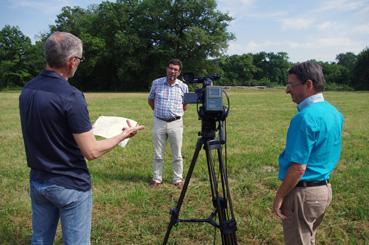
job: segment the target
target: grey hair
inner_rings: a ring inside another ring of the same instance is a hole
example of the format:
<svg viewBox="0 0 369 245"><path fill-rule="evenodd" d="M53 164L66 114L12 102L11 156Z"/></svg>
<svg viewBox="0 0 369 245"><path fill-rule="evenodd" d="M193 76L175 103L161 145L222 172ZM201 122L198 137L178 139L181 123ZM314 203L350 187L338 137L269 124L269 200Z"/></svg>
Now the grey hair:
<svg viewBox="0 0 369 245"><path fill-rule="evenodd" d="M51 67L56 68L61 68L65 66L69 58L75 56L81 57L83 52L82 41L77 37L70 33L64 32L53 32L47 39L44 46L44 53L47 64Z"/></svg>
<svg viewBox="0 0 369 245"><path fill-rule="evenodd" d="M289 69L288 74L292 74L296 75L299 80L304 84L305 84L307 80L311 80L313 82L314 90L317 92L321 92L324 90L325 80L321 65L311 61L305 61L307 62L299 63L295 64L292 68Z"/></svg>

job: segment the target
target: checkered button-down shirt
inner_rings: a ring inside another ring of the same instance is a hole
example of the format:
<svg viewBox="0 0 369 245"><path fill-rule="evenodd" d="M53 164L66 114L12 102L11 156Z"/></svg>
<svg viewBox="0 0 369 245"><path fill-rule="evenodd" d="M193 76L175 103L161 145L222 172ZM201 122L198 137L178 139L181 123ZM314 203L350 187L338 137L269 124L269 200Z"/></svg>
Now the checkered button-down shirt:
<svg viewBox="0 0 369 245"><path fill-rule="evenodd" d="M183 98L185 93L188 93L188 86L180 80L176 79L175 83L170 86L167 82L167 77L163 77L153 81L152 85L148 99L154 100L154 116L158 118L167 119L173 118L179 116L183 116L184 111L183 110Z"/></svg>

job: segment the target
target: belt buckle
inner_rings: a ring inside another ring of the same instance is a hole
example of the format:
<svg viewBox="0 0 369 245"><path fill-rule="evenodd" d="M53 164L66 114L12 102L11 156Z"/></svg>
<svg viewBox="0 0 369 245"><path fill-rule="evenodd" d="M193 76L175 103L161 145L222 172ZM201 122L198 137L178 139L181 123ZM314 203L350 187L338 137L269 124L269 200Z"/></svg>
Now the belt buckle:
<svg viewBox="0 0 369 245"><path fill-rule="evenodd" d="M174 116L176 117L173 117L167 120L167 122L172 122L181 118L178 116Z"/></svg>

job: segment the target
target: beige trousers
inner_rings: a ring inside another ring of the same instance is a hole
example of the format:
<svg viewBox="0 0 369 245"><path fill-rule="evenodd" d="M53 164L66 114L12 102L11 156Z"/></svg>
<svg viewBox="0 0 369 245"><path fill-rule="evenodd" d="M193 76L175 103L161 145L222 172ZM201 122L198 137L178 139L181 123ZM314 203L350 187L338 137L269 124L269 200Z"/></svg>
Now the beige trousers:
<svg viewBox="0 0 369 245"><path fill-rule="evenodd" d="M181 152L183 133L183 122L182 118L171 122L167 122L154 118L154 125L152 133L152 139L154 147L153 172L153 180L158 182L162 182L162 178L164 161L164 156L166 145L167 140L169 140L170 145L173 158L172 163L172 167L173 173L172 182L176 183L183 180L183 161Z"/></svg>
<svg viewBox="0 0 369 245"><path fill-rule="evenodd" d="M315 244L315 237L318 227L322 221L327 207L328 207L332 199L332 193L331 184L313 187L297 187L286 196L282 206L282 213L286 215L287 219L283 221L284 240L286 245L295 245L304 244L308 245Z"/></svg>

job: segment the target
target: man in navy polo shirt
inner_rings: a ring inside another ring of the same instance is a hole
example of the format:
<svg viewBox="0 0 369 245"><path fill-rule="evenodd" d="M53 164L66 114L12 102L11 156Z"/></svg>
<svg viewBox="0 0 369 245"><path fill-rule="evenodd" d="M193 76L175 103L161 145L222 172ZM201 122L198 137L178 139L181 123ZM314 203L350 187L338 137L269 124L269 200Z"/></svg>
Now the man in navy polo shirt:
<svg viewBox="0 0 369 245"><path fill-rule="evenodd" d="M92 160L97 158L109 151L123 140L136 134L143 126L130 127L123 130L121 134L109 139L97 141L93 134L86 102L83 93L69 84L68 79L72 77L83 60L82 55L83 51L81 40L72 34L63 32L55 32L47 38L44 48L44 53L47 65L45 69L36 77L27 83L22 90L19 100L21 123L28 165L31 169L30 174L30 193L32 204L32 244L53 244L59 217L61 221L63 240L65 245L72 244L90 244L90 236L92 212L92 197L90 176L85 159Z"/></svg>
<svg viewBox="0 0 369 245"><path fill-rule="evenodd" d="M294 65L288 72L288 78L286 92L290 94L293 100L297 105L298 112L291 120L287 134L286 146L279 158L279 179L283 181L278 190L273 205L273 211L282 219L285 244L315 244L315 237L317 229L323 219L326 209L332 200L332 190L329 181L330 175L339 160L341 149L341 134L344 120L342 115L335 107L325 100L322 93L325 81L321 66L311 61Z"/></svg>

